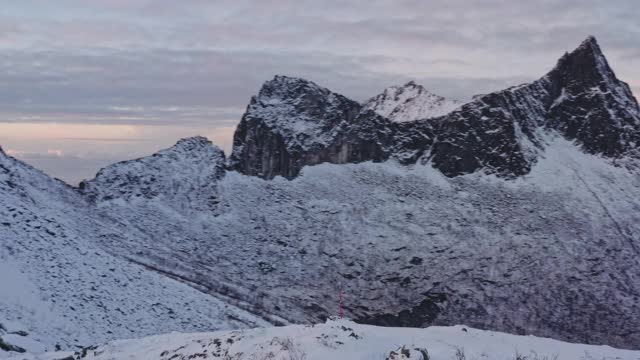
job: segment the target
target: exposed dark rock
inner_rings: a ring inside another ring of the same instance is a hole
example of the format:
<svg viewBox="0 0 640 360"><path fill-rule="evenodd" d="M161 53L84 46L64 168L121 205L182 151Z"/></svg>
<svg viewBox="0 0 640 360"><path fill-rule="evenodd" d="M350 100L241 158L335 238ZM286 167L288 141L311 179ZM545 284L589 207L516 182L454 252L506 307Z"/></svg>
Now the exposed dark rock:
<svg viewBox="0 0 640 360"><path fill-rule="evenodd" d="M610 67L595 38L590 37L573 52L562 57L555 68L548 75L550 87L549 91L554 97L554 103L549 107L548 126L558 130L568 138L577 140L587 152L612 157L618 157L632 152L637 156L637 148L640 143L640 108L628 85L618 79Z"/></svg>
<svg viewBox="0 0 640 360"><path fill-rule="evenodd" d="M0 349L1 349L7 352L15 352L22 353L26 352L26 350L18 346L10 344L5 341L0 336Z"/></svg>
<svg viewBox="0 0 640 360"><path fill-rule="evenodd" d="M265 83L257 96L252 99L235 133L233 150L230 161L233 168L245 174L259 176L269 179L279 175L288 178L294 178L304 166L326 162L343 163L386 159L383 141L391 135L386 127L389 121L371 112L364 116L360 114L361 105L341 95L332 92L309 81L277 75L274 79Z"/></svg>
<svg viewBox="0 0 640 360"><path fill-rule="evenodd" d="M381 326L404 327L423 327L433 324L441 310L439 304L446 300L445 294L431 294L417 305L405 310L403 310L396 314L378 314L373 316L361 317L354 321L361 323Z"/></svg>

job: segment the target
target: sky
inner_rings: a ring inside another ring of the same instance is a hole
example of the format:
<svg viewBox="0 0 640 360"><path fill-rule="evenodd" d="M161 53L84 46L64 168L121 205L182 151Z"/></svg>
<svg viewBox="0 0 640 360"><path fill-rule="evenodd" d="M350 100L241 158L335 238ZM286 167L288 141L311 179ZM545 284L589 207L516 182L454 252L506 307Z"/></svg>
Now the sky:
<svg viewBox="0 0 640 360"><path fill-rule="evenodd" d="M547 0L531 1L493 0L353 0L349 1L263 0L55 0L5 0L0 9L0 145L6 152L72 184L93 176L100 168L114 162L144 156L172 145L182 137L204 135L229 153L234 130L251 96L257 93L262 83L277 74L303 77L360 102L381 92L386 87L414 80L435 93L460 100L537 79L551 69L562 54L573 49L589 35L595 35L618 77L630 84L635 94L640 94L640 7L635 0Z"/></svg>

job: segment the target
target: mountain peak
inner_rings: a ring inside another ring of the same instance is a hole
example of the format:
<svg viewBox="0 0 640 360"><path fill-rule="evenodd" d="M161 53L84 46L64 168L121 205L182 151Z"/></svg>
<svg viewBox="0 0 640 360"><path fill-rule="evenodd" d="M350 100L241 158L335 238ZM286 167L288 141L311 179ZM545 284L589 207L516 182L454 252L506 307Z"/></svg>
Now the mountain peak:
<svg viewBox="0 0 640 360"><path fill-rule="evenodd" d="M617 78L594 36L590 36L575 49L561 57L557 65L543 80L550 85L547 92L550 96L549 111L546 125L559 130L566 138L578 140L587 152L595 154L603 154L609 157L618 157L634 152L640 139L640 115L637 102L627 84Z"/></svg>
<svg viewBox="0 0 640 360"><path fill-rule="evenodd" d="M213 146L215 147L209 139L203 136L192 136L194 137L183 138L177 141L177 143L169 149L177 149L189 151L195 150L200 148Z"/></svg>
<svg viewBox="0 0 640 360"><path fill-rule="evenodd" d="M210 209L213 205L207 202L207 196L198 196L199 192L213 191L219 178L225 174L225 157L224 152L205 137L201 136L180 139L174 146L157 152L150 156L121 162L110 165L100 170L94 179L81 182L80 187L81 191L93 201L98 202L116 199L150 199L160 197L173 199L176 207L186 199L193 199L197 207L201 209Z"/></svg>
<svg viewBox="0 0 640 360"><path fill-rule="evenodd" d="M274 78L265 82L264 85L269 86L275 86L308 85L314 85L320 87L313 82L302 78L283 75L275 75Z"/></svg>
<svg viewBox="0 0 640 360"><path fill-rule="evenodd" d="M557 65L551 72L560 76L564 82L570 83L582 87L586 85L594 86L599 84L603 81L610 82L618 81L595 37L589 35L575 50L566 53L559 59Z"/></svg>
<svg viewBox="0 0 640 360"><path fill-rule="evenodd" d="M315 128L319 126L331 125L344 119L344 115L335 119L324 116L328 112L348 108L348 113L356 113L359 108L359 104L314 83L305 79L280 75L276 75L273 79L264 83L259 92L252 100L245 116L256 116L264 118L269 125L273 126L277 125L281 130L285 130L293 135L308 135L313 137L313 133L317 132Z"/></svg>
<svg viewBox="0 0 640 360"><path fill-rule="evenodd" d="M616 77L598 43L595 37L590 36L574 50L563 55L558 61L557 65L546 77L556 84L556 90L564 90L568 95L582 93L597 89L602 93L611 93L620 104L633 110L638 111L638 105L628 85Z"/></svg>
<svg viewBox="0 0 640 360"><path fill-rule="evenodd" d="M606 63L606 59L598 43L598 42L594 36L589 36L573 51L568 55L574 57L589 57L593 58L597 60L604 60Z"/></svg>
<svg viewBox="0 0 640 360"><path fill-rule="evenodd" d="M233 150L231 156L231 166L246 174L257 175L269 178L279 175L294 177L302 167L303 160L297 158L306 156L319 149L325 149L336 141L337 134L342 134L346 128L345 124L352 122L362 109L360 104L309 81L304 79L278 75L264 83L257 96L253 97L235 132ZM319 156L314 152L316 161L321 161Z"/></svg>
<svg viewBox="0 0 640 360"><path fill-rule="evenodd" d="M307 94L314 94L322 96L325 96L331 93L329 90L322 87L311 81L301 78L279 75L275 75L273 79L265 82L259 91L258 98L266 101L295 99Z"/></svg>
<svg viewBox="0 0 640 360"><path fill-rule="evenodd" d="M590 35L581 43L580 47L587 46L598 46L598 43L596 37L592 35Z"/></svg>
<svg viewBox="0 0 640 360"><path fill-rule="evenodd" d="M422 86L413 81L410 81L401 86L391 86L387 88L380 94L368 100L364 104L364 109L373 111L384 117L397 122L403 122L435 117L447 114L461 105L460 101L447 99L441 96L432 93Z"/></svg>

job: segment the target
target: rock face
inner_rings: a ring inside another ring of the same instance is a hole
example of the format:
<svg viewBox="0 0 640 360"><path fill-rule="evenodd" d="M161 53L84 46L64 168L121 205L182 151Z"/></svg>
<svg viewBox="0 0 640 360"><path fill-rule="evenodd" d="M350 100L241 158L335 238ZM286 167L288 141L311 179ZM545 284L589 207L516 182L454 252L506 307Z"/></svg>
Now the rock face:
<svg viewBox="0 0 640 360"><path fill-rule="evenodd" d="M304 166L325 162L342 163L396 159L402 163L429 162L447 176L456 176L481 171L509 178L520 176L529 172L543 145L538 135L540 131L556 130L566 138L580 143L587 152L616 159L629 156L637 157L640 140L640 109L627 84L616 78L594 38L590 37L575 50L563 56L553 70L537 81L490 94L475 97L473 101L439 117L417 120L421 115L450 111L458 103L449 103L412 83L399 87L392 87L360 106L354 102L305 80L279 77L265 84L257 97L252 100L238 128L231 158L233 168L245 174L270 178L279 175L289 178L295 177ZM434 103L443 105L429 113Z"/></svg>
<svg viewBox="0 0 640 360"><path fill-rule="evenodd" d="M392 86L387 88L380 94L370 99L363 104L363 108L367 110L371 110L384 117L396 122L403 122L442 116L451 112L462 105L462 102L448 99L430 92L422 86L412 81L404 85L400 86Z"/></svg>
<svg viewBox="0 0 640 360"><path fill-rule="evenodd" d="M541 131L555 130L567 139L577 141L587 152L615 159L627 156L637 157L640 131L640 113L637 102L627 84L617 79L607 62L595 38L589 37L574 51L563 56L554 69L537 81L480 97L449 116L441 118L437 140L432 151L432 159L435 166L448 176L465 174L481 170L508 176L516 176L528 173L542 145L537 133Z"/></svg>
<svg viewBox="0 0 640 360"><path fill-rule="evenodd" d="M595 39L591 37L581 44L579 48L572 53L564 56L560 59L556 68L547 75L549 82L549 91L554 100L548 107L547 126L556 129L569 139L576 139L588 153L601 154L608 157L619 157L629 154L637 156L640 143L640 111L637 101L627 84L617 79Z"/></svg>
<svg viewBox="0 0 640 360"><path fill-rule="evenodd" d="M249 175L255 175L269 179L279 175L289 178L295 177L303 166L325 162L340 163L387 159L378 138L388 136L386 127L388 120L374 115L365 117L360 114L361 105L355 102L306 80L281 76L278 76L264 84L258 95L252 99L234 135L233 151L230 159L232 168Z"/></svg>

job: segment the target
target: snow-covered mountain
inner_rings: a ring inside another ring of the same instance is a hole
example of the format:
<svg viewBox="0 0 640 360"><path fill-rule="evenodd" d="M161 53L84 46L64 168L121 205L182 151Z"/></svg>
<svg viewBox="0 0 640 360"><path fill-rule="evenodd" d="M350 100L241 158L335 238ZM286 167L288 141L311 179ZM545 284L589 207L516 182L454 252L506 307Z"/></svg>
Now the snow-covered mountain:
<svg viewBox="0 0 640 360"><path fill-rule="evenodd" d="M226 162L224 152L205 138L200 136L180 140L175 146L158 152L149 157L116 163L101 170L92 181L83 181L80 185L80 190L93 203L118 199L134 202L138 199L152 200L156 199L172 206L178 206L182 204L188 204L188 210L203 211L212 209L216 201L216 183L224 175Z"/></svg>
<svg viewBox="0 0 640 360"><path fill-rule="evenodd" d="M363 110L371 110L393 121L402 122L437 117L448 114L462 105L461 101L448 99L430 92L422 86L412 81L400 86L392 86L387 88L380 94L366 101L363 105Z"/></svg>
<svg viewBox="0 0 640 360"><path fill-rule="evenodd" d="M78 191L11 157L0 151L0 255L0 271L2 282L0 293L0 328L12 332L27 332L28 336L0 334L0 338L13 345L33 350L52 349L57 345L65 348L118 338L149 335L172 330L202 330L235 328L267 323L222 301L180 282L137 265L124 257L111 255L109 248L100 246L104 241L123 242L122 236L140 240L148 237L143 230L132 224L117 224L95 215L95 210Z"/></svg>
<svg viewBox="0 0 640 360"><path fill-rule="evenodd" d="M537 81L482 96L442 117L406 122L393 121L309 81L281 76L267 82L251 101L235 133L233 151L226 165L223 153L203 137L189 138L152 156L111 165L75 190L4 154L0 154L0 203L11 205L0 209L0 256L16 284L24 283L33 289L17 298L0 295L0 323L19 323L49 350L57 342L64 348L174 330L187 331L323 321L335 314L339 287L344 289L346 315L357 322L389 326L468 325L478 328L637 349L640 341L640 188L638 151L640 110L627 85L615 77L594 38L589 38L574 51L563 56L553 70ZM42 323L38 314L43 307L52 318ZM43 304L20 299L42 299Z"/></svg>
<svg viewBox="0 0 640 360"><path fill-rule="evenodd" d="M609 347L566 343L550 339L527 336L520 336L475 329L463 326L443 327L432 327L425 329L378 327L358 324L347 320L330 320L323 324L290 326L273 328L188 334L175 333L132 340L119 341L93 346L75 352L62 352L50 354L29 354L11 357L7 360L49 360L76 356L80 359L95 360L129 359L146 360L190 359L235 359L239 360L260 359L313 360L368 360L372 359L391 360L411 359L415 360L440 359L552 359L575 360L593 359L606 360L637 360L640 356L640 351L621 350Z"/></svg>
<svg viewBox="0 0 640 360"><path fill-rule="evenodd" d="M510 178L527 174L543 149L539 133L551 130L579 143L585 151L623 162L629 157L640 158L640 109L627 84L617 79L594 37L589 37L577 49L564 55L550 72L536 81L479 97L444 116L409 122L394 122L309 81L280 77L266 83L258 96L252 100L236 132L231 157L234 168L246 174L270 178L279 175L294 178L304 166L327 162L337 163L376 162L394 159L406 164L428 162L447 176L456 176L480 171ZM322 129L321 136L308 132L291 131L291 123L298 123L300 118L304 124L315 124L317 132ZM333 99L341 99L344 106L324 106L332 103Z"/></svg>

